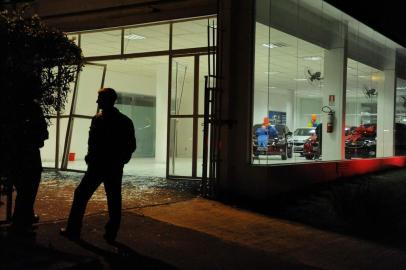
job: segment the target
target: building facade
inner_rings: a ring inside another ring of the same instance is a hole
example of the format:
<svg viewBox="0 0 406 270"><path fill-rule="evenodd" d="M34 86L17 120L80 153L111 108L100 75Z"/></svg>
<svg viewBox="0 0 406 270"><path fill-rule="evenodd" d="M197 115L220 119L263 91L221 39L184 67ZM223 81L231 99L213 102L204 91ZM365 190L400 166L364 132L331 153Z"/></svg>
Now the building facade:
<svg viewBox="0 0 406 270"><path fill-rule="evenodd" d="M40 0L33 5L39 15L50 25L60 28L82 48L87 64L72 87L73 91L65 110L53 118L54 125L50 128L53 135L43 150L43 159L52 167L83 171L89 121L97 110L95 102L98 88L106 85L119 91L118 108L134 120L139 147L126 172L131 174L203 179L204 187L219 195L234 195L263 200L275 194L303 187L316 182L331 181L340 177L366 173L392 167L400 167L406 165L404 133L406 122L406 59L405 48L321 0L304 0L134 1L78 1L74 4L63 1Z"/></svg>

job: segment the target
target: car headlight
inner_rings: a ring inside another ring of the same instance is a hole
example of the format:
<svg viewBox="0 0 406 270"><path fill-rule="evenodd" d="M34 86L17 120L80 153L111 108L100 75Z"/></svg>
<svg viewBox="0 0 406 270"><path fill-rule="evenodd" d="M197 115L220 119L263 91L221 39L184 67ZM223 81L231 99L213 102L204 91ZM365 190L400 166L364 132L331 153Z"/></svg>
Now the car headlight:
<svg viewBox="0 0 406 270"><path fill-rule="evenodd" d="M366 140L365 143L368 147L371 146L375 146L376 145L376 141L374 140Z"/></svg>

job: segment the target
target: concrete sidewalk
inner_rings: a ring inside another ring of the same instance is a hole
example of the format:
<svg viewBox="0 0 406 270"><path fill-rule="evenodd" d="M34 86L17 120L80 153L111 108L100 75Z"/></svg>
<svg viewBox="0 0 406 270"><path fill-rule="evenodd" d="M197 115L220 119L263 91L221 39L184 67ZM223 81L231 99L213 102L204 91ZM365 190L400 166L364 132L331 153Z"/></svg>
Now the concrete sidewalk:
<svg viewBox="0 0 406 270"><path fill-rule="evenodd" d="M124 211L122 227L116 245L109 245L103 241L102 237L106 214L95 214L86 217L82 234L83 242L70 242L58 235L58 229L64 225L64 221L43 223L39 225L35 246L44 249L43 257L49 256L40 266L31 260L29 267L17 268L11 262L6 269L112 269L282 269L406 269L406 252L357 239L316 229L303 225L235 208L216 202L199 198L173 203L150 207L144 207ZM21 256L19 265L31 254L28 247ZM14 256L18 257L21 248L16 248ZM59 263L60 258L64 258L65 264ZM71 265L76 259L76 266ZM6 260L13 257L9 255Z"/></svg>

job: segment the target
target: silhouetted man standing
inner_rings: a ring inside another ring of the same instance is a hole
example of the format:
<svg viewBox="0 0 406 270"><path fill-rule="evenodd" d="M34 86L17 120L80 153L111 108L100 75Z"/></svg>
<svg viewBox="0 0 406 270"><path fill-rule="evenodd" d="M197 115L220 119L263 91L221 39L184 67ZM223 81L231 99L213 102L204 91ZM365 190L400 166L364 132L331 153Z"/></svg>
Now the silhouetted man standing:
<svg viewBox="0 0 406 270"><path fill-rule="evenodd" d="M104 88L99 90L97 102L102 112L93 117L90 128L88 143L88 153L85 158L88 168L81 182L74 192L74 198L66 229L61 228L61 234L72 240L79 239L83 218L87 204L92 195L102 182L103 183L107 197L109 216L109 220L106 224L104 238L109 242L115 241L119 228L121 219L121 205L122 201L121 192L122 176L124 164L128 163L132 155L136 148L136 140L134 134L134 129L132 121L127 117L118 111L114 106L117 96L116 92L111 88Z"/></svg>
<svg viewBox="0 0 406 270"><path fill-rule="evenodd" d="M4 166L3 174L9 178L16 189L16 194L15 205L12 220L11 231L20 234L33 234L32 224L38 220L38 216L34 215L34 205L41 178L42 168L41 158L39 149L44 146L44 142L48 137L47 124L40 105L34 100L24 95L21 102L14 107L14 111L8 114L8 119L7 130L3 130L2 149L2 162Z"/></svg>

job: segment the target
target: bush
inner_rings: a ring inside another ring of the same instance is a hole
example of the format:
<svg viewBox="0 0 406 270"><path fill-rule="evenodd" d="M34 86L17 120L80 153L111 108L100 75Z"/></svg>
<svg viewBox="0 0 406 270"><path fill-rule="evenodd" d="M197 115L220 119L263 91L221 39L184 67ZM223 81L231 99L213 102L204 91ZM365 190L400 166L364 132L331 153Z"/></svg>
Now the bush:
<svg viewBox="0 0 406 270"><path fill-rule="evenodd" d="M26 5L13 11L9 11L5 10L0 13L0 51L2 55L0 58L0 74L1 96L0 106L6 113L12 111L14 106L25 99L34 99L40 103L45 115L55 115L58 111L62 111L66 102L67 96L70 90L70 85L75 79L76 73L80 71L83 65L83 58L81 50L75 43L67 38L66 34L54 29L50 29L46 25L42 23L39 17L35 15L30 17L25 16Z"/></svg>

